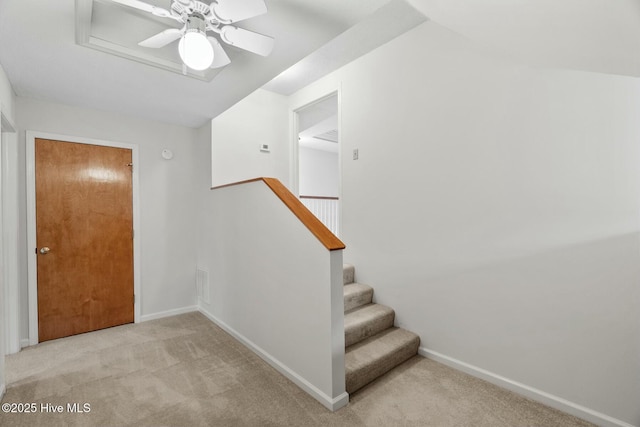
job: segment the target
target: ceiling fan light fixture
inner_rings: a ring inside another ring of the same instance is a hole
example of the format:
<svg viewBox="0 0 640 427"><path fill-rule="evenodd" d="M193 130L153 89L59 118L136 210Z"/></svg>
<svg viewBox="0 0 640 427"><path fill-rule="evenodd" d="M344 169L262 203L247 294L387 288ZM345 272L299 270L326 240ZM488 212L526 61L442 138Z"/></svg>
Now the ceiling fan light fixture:
<svg viewBox="0 0 640 427"><path fill-rule="evenodd" d="M179 40L178 52L183 64L180 68L183 74L187 76L187 68L198 71L204 71L210 68L220 68L229 64L231 60L219 42L262 56L269 56L274 46L274 38L230 24L264 14L267 10L264 0L210 0L210 5L202 2L208 0L162 0L171 3L170 9L159 8L142 0L109 0L109 1L162 17L174 20L185 26L181 28L168 28L138 43L140 47L155 49L163 48L169 44ZM204 77L208 80L211 73L192 73L192 77ZM211 35L207 36L207 32L217 33L217 38ZM174 67L171 71L178 71Z"/></svg>
<svg viewBox="0 0 640 427"><path fill-rule="evenodd" d="M205 27L204 20L196 16L190 16L187 21L187 28L185 34L181 37L178 48L180 56L185 65L192 69L200 71L207 69L212 65L214 57L214 51L212 46L208 39L204 30Z"/></svg>

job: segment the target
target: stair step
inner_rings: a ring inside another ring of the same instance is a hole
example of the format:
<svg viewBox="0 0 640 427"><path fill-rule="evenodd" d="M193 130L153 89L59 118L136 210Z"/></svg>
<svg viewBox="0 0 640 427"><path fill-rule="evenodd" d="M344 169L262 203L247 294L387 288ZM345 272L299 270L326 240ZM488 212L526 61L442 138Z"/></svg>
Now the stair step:
<svg viewBox="0 0 640 427"><path fill-rule="evenodd" d="M420 340L417 335L403 329L392 327L377 334L346 349L345 357L346 391L352 393L399 365L413 356L417 354Z"/></svg>
<svg viewBox="0 0 640 427"><path fill-rule="evenodd" d="M346 312L344 316L345 334L345 347L349 346L366 339L384 330L393 326L395 315L394 310L389 307L377 304L368 304L356 308Z"/></svg>
<svg viewBox="0 0 640 427"><path fill-rule="evenodd" d="M371 303L373 295L373 288L367 285L356 283L352 283L344 285L344 311L346 312L355 308Z"/></svg>
<svg viewBox="0 0 640 427"><path fill-rule="evenodd" d="M349 284L354 282L355 274L355 269L353 265L345 264L343 264L343 283L344 285Z"/></svg>

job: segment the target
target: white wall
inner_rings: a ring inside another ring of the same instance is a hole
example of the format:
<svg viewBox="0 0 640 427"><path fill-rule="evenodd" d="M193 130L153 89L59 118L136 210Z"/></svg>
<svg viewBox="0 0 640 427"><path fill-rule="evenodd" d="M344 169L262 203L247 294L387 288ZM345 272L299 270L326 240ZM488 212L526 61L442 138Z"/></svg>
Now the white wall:
<svg viewBox="0 0 640 427"><path fill-rule="evenodd" d="M141 241L141 319L145 320L156 316L195 307L196 216L197 194L195 184L197 175L194 165L197 161L195 140L198 132L193 129L133 118L123 115L74 107L19 97L17 101L18 125L20 142L24 144L25 130L29 130L134 144L139 146L140 159L138 167L140 172L140 218L141 230L135 230ZM169 161L162 158L160 153L164 147L173 151L174 157Z"/></svg>
<svg viewBox="0 0 640 427"><path fill-rule="evenodd" d="M513 388L604 425L640 424L640 285L640 126L640 83L638 79L565 70L532 69L492 55L431 21L424 24L293 95L289 103L293 109L332 91L341 88L343 240L346 244L345 261L355 263L358 281L374 285L376 301L396 308L398 324L420 334L422 352L479 375L484 373L500 384L518 383ZM358 147L360 160L353 161L347 153Z"/></svg>
<svg viewBox="0 0 640 427"><path fill-rule="evenodd" d="M210 301L199 301L204 314L251 348L273 366L330 409L337 409L349 402L345 389L343 303L342 298L342 251L328 251L261 180L241 185L212 190L202 200L201 210L198 267L209 273Z"/></svg>
<svg viewBox="0 0 640 427"><path fill-rule="evenodd" d="M303 147L299 147L299 195L318 196L339 197L339 179L340 175L338 154L326 151L319 150Z"/></svg>
<svg viewBox="0 0 640 427"><path fill-rule="evenodd" d="M263 90L257 90L239 103L212 120L212 166L213 186L217 186L262 176L277 178L287 186L288 181L289 143L289 127L286 97ZM271 152L265 153L260 151L260 144L268 144Z"/></svg>

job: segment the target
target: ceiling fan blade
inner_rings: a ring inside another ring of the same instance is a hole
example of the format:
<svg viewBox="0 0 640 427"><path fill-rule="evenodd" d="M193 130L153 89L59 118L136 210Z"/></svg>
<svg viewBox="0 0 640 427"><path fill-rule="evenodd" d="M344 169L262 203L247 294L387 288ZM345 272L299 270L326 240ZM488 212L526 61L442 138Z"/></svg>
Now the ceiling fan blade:
<svg viewBox="0 0 640 427"><path fill-rule="evenodd" d="M224 42L262 56L268 56L272 51L274 44L274 38L233 26L225 26L221 28L220 34L221 38Z"/></svg>
<svg viewBox="0 0 640 427"><path fill-rule="evenodd" d="M138 43L139 46L150 48L160 48L180 38L183 34L182 30L176 29L168 29Z"/></svg>
<svg viewBox="0 0 640 427"><path fill-rule="evenodd" d="M213 48L214 52L214 58L213 62L209 68L219 68L227 65L231 62L228 56L216 38L210 36L207 37Z"/></svg>
<svg viewBox="0 0 640 427"><path fill-rule="evenodd" d="M157 16L174 19L177 19L177 17L173 15L168 11L166 10L149 4L138 0L111 0L112 2L117 3L134 8L147 12L151 13Z"/></svg>
<svg viewBox="0 0 640 427"><path fill-rule="evenodd" d="M211 9L216 17L220 19L220 21L226 24L235 22L247 19L264 14L267 10L264 0L217 0L217 2L214 1L211 5Z"/></svg>

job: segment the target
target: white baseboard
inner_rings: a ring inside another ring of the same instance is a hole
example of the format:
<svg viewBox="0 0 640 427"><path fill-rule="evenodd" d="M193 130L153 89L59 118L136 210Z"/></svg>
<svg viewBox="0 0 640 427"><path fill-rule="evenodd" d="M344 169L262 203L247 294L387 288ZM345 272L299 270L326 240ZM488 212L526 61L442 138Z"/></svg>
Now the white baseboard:
<svg viewBox="0 0 640 427"><path fill-rule="evenodd" d="M156 313L145 315L140 316L140 322L144 322L148 321L177 315L192 312L198 311L198 306L194 305L195 306L190 306L177 309L174 309Z"/></svg>
<svg viewBox="0 0 640 427"><path fill-rule="evenodd" d="M553 395L480 368L431 350L421 346L418 351L422 356L444 364L458 370L482 379L486 381L554 408L596 424L602 427L637 427L609 416Z"/></svg>
<svg viewBox="0 0 640 427"><path fill-rule="evenodd" d="M156 319L192 312L198 311L198 306L194 305L177 309L174 309L162 312L154 313L140 316L139 322L144 322ZM21 339L20 344L21 349L32 345L30 339ZM33 345L37 344L37 342L34 344Z"/></svg>
<svg viewBox="0 0 640 427"><path fill-rule="evenodd" d="M328 396L312 384L271 355L225 323L200 307L199 311L217 325L231 335L250 349L275 369L294 383L303 390L314 398L331 411L335 411L347 405L349 401L349 394L345 392L334 398Z"/></svg>

